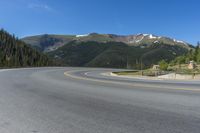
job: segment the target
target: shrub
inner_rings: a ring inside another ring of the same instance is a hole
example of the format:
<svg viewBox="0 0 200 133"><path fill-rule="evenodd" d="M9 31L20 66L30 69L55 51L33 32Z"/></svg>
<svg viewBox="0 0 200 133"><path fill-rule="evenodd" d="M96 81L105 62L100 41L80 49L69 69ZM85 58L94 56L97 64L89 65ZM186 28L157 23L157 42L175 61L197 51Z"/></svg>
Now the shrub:
<svg viewBox="0 0 200 133"><path fill-rule="evenodd" d="M164 60L163 60L159 62L160 68L162 70L167 70L168 68L168 63Z"/></svg>

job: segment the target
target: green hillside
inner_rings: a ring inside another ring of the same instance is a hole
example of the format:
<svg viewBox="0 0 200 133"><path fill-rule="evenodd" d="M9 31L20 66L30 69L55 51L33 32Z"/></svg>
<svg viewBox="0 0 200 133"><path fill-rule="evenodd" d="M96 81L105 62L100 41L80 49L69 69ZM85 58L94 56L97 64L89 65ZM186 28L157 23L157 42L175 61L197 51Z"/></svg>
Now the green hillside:
<svg viewBox="0 0 200 133"><path fill-rule="evenodd" d="M196 48L194 49L192 49L186 54L178 57L171 62L172 66L173 65L188 64L190 60L191 61L194 61L198 64L200 64L200 44L198 41Z"/></svg>
<svg viewBox="0 0 200 133"><path fill-rule="evenodd" d="M30 67L43 66L47 66L51 64L50 59L49 61L48 57L43 54L40 53L36 50L27 45L26 44L15 37L11 35L2 29L1 31L0 29L0 67L25 67L32 66Z"/></svg>
<svg viewBox="0 0 200 133"><path fill-rule="evenodd" d="M142 64L144 68L148 68L154 64L156 64L161 60L171 61L172 60L178 56L186 54L188 51L188 49L178 45L170 45L162 43L159 43L153 44L147 47L135 46L128 46L127 44L119 42L107 42L103 43L91 41L87 42L81 42L73 41L53 51L48 53L49 57L54 58L58 60L61 60L65 65L76 66L102 67L126 68L130 68L139 69L141 65Z"/></svg>

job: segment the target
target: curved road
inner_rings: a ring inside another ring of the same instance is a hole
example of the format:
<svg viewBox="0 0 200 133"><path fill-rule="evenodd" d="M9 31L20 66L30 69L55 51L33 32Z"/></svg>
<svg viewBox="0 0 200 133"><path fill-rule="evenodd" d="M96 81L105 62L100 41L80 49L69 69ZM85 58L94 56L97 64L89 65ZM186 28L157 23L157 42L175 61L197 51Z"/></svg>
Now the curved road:
<svg viewBox="0 0 200 133"><path fill-rule="evenodd" d="M200 133L200 81L171 81L153 80L113 77L106 74L106 72L115 71L119 71L112 69L82 68L33 68L29 69L0 70L0 133Z"/></svg>

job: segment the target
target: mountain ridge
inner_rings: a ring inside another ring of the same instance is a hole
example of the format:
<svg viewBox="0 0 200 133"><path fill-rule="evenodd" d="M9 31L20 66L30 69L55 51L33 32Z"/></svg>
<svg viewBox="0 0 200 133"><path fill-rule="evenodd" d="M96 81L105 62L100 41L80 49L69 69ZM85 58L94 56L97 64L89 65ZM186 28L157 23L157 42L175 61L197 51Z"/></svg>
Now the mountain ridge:
<svg viewBox="0 0 200 133"><path fill-rule="evenodd" d="M29 36L21 39L23 41L29 44L34 47L37 47L39 50L47 52L56 50L57 48L61 47L70 42L73 41L81 42L94 41L102 43L113 42L122 42L130 46L143 46L143 47L154 44L159 43L167 44L172 45L177 45L190 49L191 45L192 44L187 43L187 42L168 37L154 35L152 34L142 34L142 33L130 35L123 35L111 34L107 34L89 33L91 34L75 35L65 35L49 34L45 34L33 36Z"/></svg>

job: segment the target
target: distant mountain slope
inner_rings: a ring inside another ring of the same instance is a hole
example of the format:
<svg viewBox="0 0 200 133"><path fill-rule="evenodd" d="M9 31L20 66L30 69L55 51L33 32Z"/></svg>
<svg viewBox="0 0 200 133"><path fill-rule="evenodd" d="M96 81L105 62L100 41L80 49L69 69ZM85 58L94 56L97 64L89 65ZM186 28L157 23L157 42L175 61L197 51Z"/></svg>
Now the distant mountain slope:
<svg viewBox="0 0 200 133"><path fill-rule="evenodd" d="M22 39L21 40L28 44L29 44L33 47L41 51L48 52L48 51L52 51L58 48L59 47L60 47L67 43L72 41L72 39L73 41L75 36L61 35L50 35L44 34L46 35L40 35L36 36L26 37Z"/></svg>
<svg viewBox="0 0 200 133"><path fill-rule="evenodd" d="M40 35L36 36L26 37L22 39L23 41L38 49L42 51L47 52L55 50L60 47L61 47L67 43L71 42L72 41L82 42L86 42L90 41L102 43L113 42L122 42L130 46L140 46L147 47L154 44L159 44L161 43L170 45L174 46L175 45L183 47L188 49L190 48L190 44L183 41L181 41L167 37L156 36L151 34L144 34L130 35L124 36L124 35L104 34L90 33L92 34L80 35Z"/></svg>
<svg viewBox="0 0 200 133"><path fill-rule="evenodd" d="M34 49L27 45L23 42L19 40L5 31L4 30L0 30L0 67L18 67L37 66L46 66L50 64L51 63L47 57L47 56L44 55L40 53Z"/></svg>
<svg viewBox="0 0 200 133"><path fill-rule="evenodd" d="M142 64L144 68L147 68L154 64L157 64L160 60L164 59L168 61L172 60L176 57L180 55L182 55L188 52L188 49L184 47L177 45L171 45L162 43L158 43L152 44L147 47L135 46L131 46L121 42L105 42L89 41L85 42L73 41L53 51L47 53L51 58L55 58L55 59L60 60L66 65L75 66L79 66L102 67L107 67L124 68L128 67L129 68L140 69L141 65Z"/></svg>

